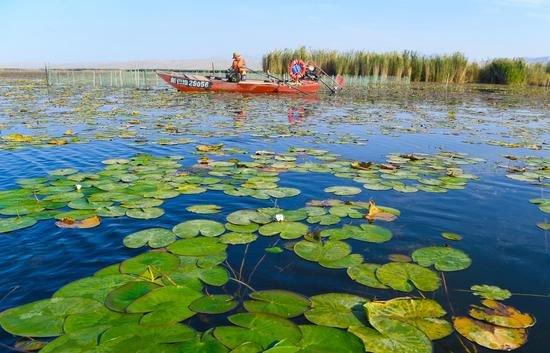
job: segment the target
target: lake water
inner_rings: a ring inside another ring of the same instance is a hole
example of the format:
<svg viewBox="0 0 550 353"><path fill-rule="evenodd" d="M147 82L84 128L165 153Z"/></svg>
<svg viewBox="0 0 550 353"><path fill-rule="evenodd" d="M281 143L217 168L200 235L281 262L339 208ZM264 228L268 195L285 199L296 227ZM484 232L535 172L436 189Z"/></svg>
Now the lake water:
<svg viewBox="0 0 550 353"><path fill-rule="evenodd" d="M247 162L256 151L270 151L288 157L288 151L296 147L330 151L337 155L327 162L320 162L312 155L299 156L297 163L329 163L334 161L367 161L385 164L389 154L439 154L444 151L466 154L478 162L458 166L478 179L469 179L463 188L445 192L370 190L363 183L336 175L335 172L310 172L280 169L278 186L300 189L299 196L262 199L229 195L218 189L166 199L161 206L165 213L160 218L102 217L98 227L88 229L60 229L53 219L40 220L35 225L0 235L0 311L51 296L61 287L101 269L148 251L148 248L128 249L123 243L124 236L151 227L169 228L190 219L207 219L226 223L227 214L240 210L276 206L286 210L300 209L310 200L376 201L376 204L398 209L402 214L392 222L374 221L394 233L391 240L381 243L344 239L352 247L352 252L363 256L365 263L388 264L390 254L411 255L414 250L428 246L449 246L460 249L472 259L471 266L460 271L443 272L446 285L434 291L406 293L390 289L373 289L349 279L345 269L330 269L304 259L288 249L301 238L291 240L262 236L248 245L229 245L227 262L255 290L284 289L309 297L330 292L352 293L372 300L421 295L437 300L448 313L444 318L450 321L452 316L467 316L469 305L479 305L480 299L468 291L473 284L488 284L508 289L513 296L502 302L536 317L536 324L528 329L528 342L518 352L546 352L550 333L550 259L548 232L536 226L548 222L548 215L528 200L547 197L550 140L550 92L538 91L529 95L500 90L445 91L441 87L362 88L338 96L302 97L184 94L158 88L152 91L79 88L50 88L49 91L39 85L4 83L0 88L0 191L19 188L17 179L45 177L54 169L71 168L95 174L105 168L102 161L116 158L128 159L144 153L159 157L177 155L184 171L206 154L198 154L197 144L223 144L224 155L207 154L211 160L228 160L234 158ZM545 177L538 178L538 183L512 179L506 176L512 172L505 167L526 166L523 157L532 155L546 163ZM197 315L184 322L201 331L228 324L227 315ZM460 352L463 350L455 333L432 344L435 352ZM247 294L246 288L231 280L222 288L209 288L210 293L229 293L239 301ZM363 224L367 220L342 217L340 224L323 226L305 221L311 231ZM351 196L339 196L324 191L328 186L357 186L362 192ZM216 204L223 208L216 214L196 214L185 209L196 204ZM3 330L0 334L0 342L13 346L16 338ZM462 235L462 241L447 240L440 235L444 231ZM17 133L36 137L28 141L7 141ZM283 252L278 254L265 253L265 247L280 246ZM61 145L52 144L51 138L64 138L68 143ZM302 316L293 319L298 324L309 322ZM229 314L244 311L240 306ZM478 346L479 352L490 350Z"/></svg>

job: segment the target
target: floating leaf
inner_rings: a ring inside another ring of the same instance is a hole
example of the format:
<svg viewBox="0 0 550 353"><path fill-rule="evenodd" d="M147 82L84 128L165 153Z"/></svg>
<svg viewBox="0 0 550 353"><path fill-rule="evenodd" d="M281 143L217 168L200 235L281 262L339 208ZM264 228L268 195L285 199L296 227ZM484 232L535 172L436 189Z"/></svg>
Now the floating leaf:
<svg viewBox="0 0 550 353"><path fill-rule="evenodd" d="M308 240L302 240L294 245L294 250L296 254L306 260L310 261L319 262L322 266L324 261L330 262L342 259L351 253L351 248L347 243L339 241L334 241L330 240L324 243L307 241Z"/></svg>
<svg viewBox="0 0 550 353"><path fill-rule="evenodd" d="M53 297L79 297L93 299L102 302L104 301L106 296L111 290L136 279L132 276L118 273L111 275L86 277L68 284L62 287L54 293Z"/></svg>
<svg viewBox="0 0 550 353"><path fill-rule="evenodd" d="M438 289L440 285L440 280L437 274L431 270L411 263L398 263L392 262L380 266L376 271L376 276L380 282L396 290L407 292L411 292L415 287L422 291L434 291Z"/></svg>
<svg viewBox="0 0 550 353"><path fill-rule="evenodd" d="M186 210L190 212L201 214L214 214L220 212L221 208L220 206L211 204L206 204L204 205L195 205L187 207Z"/></svg>
<svg viewBox="0 0 550 353"><path fill-rule="evenodd" d="M458 241L462 239L462 236L458 235L460 234L449 232L442 232L441 234L443 238L450 240Z"/></svg>
<svg viewBox="0 0 550 353"><path fill-rule="evenodd" d="M397 298L386 301L375 301L365 304L365 307L368 312L369 318L376 316L382 316L389 319L398 320L414 326L423 332L431 340L435 340L443 338L451 334L453 330L451 324L445 320L440 318L447 313L437 302L431 299L417 298L405 298Z"/></svg>
<svg viewBox="0 0 550 353"><path fill-rule="evenodd" d="M277 246L273 247L265 248L265 251L268 253L274 254L278 254L283 252L283 249Z"/></svg>
<svg viewBox="0 0 550 353"><path fill-rule="evenodd" d="M369 317L369 321L374 329L362 326L351 326L348 331L355 335L361 339L367 352L378 353L432 353L432 343L424 333L412 325L396 320L389 319L382 317Z"/></svg>
<svg viewBox="0 0 550 353"><path fill-rule="evenodd" d="M13 217L11 218L0 218L0 233L6 233L25 228L30 227L36 224L37 220L31 217Z"/></svg>
<svg viewBox="0 0 550 353"><path fill-rule="evenodd" d="M525 329L520 329L501 327L489 324L467 317L453 317L453 325L457 332L458 332L467 339L489 349L510 351L518 348L525 344L527 340L527 333Z"/></svg>
<svg viewBox="0 0 550 353"><path fill-rule="evenodd" d="M147 245L152 248L159 248L164 247L172 243L177 239L173 232L167 229L163 228L150 228L136 232L129 235L124 238L123 242L126 247L133 248L138 248Z"/></svg>
<svg viewBox="0 0 550 353"><path fill-rule="evenodd" d="M305 317L311 322L317 325L321 325L346 329L351 326L363 325L354 312L360 309L362 314L362 305L369 300L359 296L343 293L328 293L311 297L311 309L305 312Z"/></svg>
<svg viewBox="0 0 550 353"><path fill-rule="evenodd" d="M297 222L285 221L280 222L274 222L263 225L259 229L259 234L266 236L271 236L279 234L281 238L286 239L295 239L304 236L308 230L308 226L304 224Z"/></svg>
<svg viewBox="0 0 550 353"><path fill-rule="evenodd" d="M298 316L305 312L309 308L310 300L298 294L292 292L281 290L265 290L250 293L249 296L254 300L249 300L244 302L245 309L250 312L271 314L286 318L290 318Z"/></svg>
<svg viewBox="0 0 550 353"><path fill-rule="evenodd" d="M153 269L160 272L169 272L178 267L180 261L177 256L175 256L169 253L161 252L148 252L143 254L142 254L124 261L120 265L120 272L130 274L141 275L149 269Z"/></svg>
<svg viewBox="0 0 550 353"><path fill-rule="evenodd" d="M488 285L473 285L470 289L472 290L474 295L487 299L499 300L503 300L507 299L511 297L511 293L509 290L500 288L500 287Z"/></svg>
<svg viewBox="0 0 550 353"><path fill-rule="evenodd" d="M299 325L303 337L297 345L302 348L297 352L309 353L319 353L323 352L338 353L364 353L364 347L360 340L354 335L336 328L312 325ZM288 353L295 352L297 351L287 351L281 350L276 353Z"/></svg>
<svg viewBox="0 0 550 353"><path fill-rule="evenodd" d="M161 286L152 282L142 281L131 281L109 292L105 299L105 306L111 310L119 312L125 312L127 306L140 297L160 287Z"/></svg>
<svg viewBox="0 0 550 353"><path fill-rule="evenodd" d="M226 347L221 343L208 331L202 334L202 337L198 335L194 338L189 340L185 340L177 345L177 352L194 353L227 353L228 351ZM158 352L156 349L152 353Z"/></svg>
<svg viewBox="0 0 550 353"><path fill-rule="evenodd" d="M195 300L202 297L202 293L187 287L183 287L167 286L151 291L137 299L126 308L127 313L148 313L143 316L140 322L144 324L162 324L182 321L196 314L187 307Z"/></svg>
<svg viewBox="0 0 550 353"><path fill-rule="evenodd" d="M383 289L387 289L388 287L379 281L376 276L376 272L380 265L376 264L367 263L363 263L348 268L347 271L348 276L353 280L359 283L369 287Z"/></svg>
<svg viewBox="0 0 550 353"><path fill-rule="evenodd" d="M334 186L332 187L328 187L324 189L325 192L332 193L336 195L343 196L349 196L359 194L362 190L356 187L340 186Z"/></svg>
<svg viewBox="0 0 550 353"><path fill-rule="evenodd" d="M4 330L14 335L29 337L53 337L63 334L63 324L66 316L73 314L91 312L102 309L103 305L95 300L83 298L53 298L34 302L9 309L0 313L0 324Z"/></svg>
<svg viewBox="0 0 550 353"><path fill-rule="evenodd" d="M193 256L205 256L219 254L225 252L227 245L220 242L217 238L199 237L194 237L196 238L183 239L175 242L168 246L168 250L173 253L178 255Z"/></svg>
<svg viewBox="0 0 550 353"><path fill-rule="evenodd" d="M420 265L426 267L433 265L438 271L456 271L468 268L471 264L471 259L463 251L449 247L443 247L434 246L417 249L412 254L412 259Z"/></svg>
<svg viewBox="0 0 550 353"><path fill-rule="evenodd" d="M257 235L249 233L243 233L229 232L231 233L226 233L221 236L220 237L220 242L225 244L238 245L247 244L252 242L256 240L257 239Z"/></svg>
<svg viewBox="0 0 550 353"><path fill-rule="evenodd" d="M233 349L246 342L253 342L265 349L271 345L282 340L295 344L302 338L302 334L299 328L292 322L288 320L274 315L259 313L241 313L233 315L228 318L230 322L238 326L223 326L215 328L214 332L214 336L227 347Z"/></svg>
<svg viewBox="0 0 550 353"><path fill-rule="evenodd" d="M126 213L127 216L132 218L141 219L152 219L160 217L164 214L164 210L160 208L154 207L150 207L152 208L136 209L128 209Z"/></svg>
<svg viewBox="0 0 550 353"><path fill-rule="evenodd" d="M198 313L211 314L221 314L232 310L239 304L229 295L209 295L198 298L189 305L190 309Z"/></svg>
<svg viewBox="0 0 550 353"><path fill-rule="evenodd" d="M180 238L191 238L200 235L208 237L214 237L219 235L225 232L225 227L220 223L215 221L209 220L197 219L199 220L192 220L180 223L173 228L173 232Z"/></svg>
<svg viewBox="0 0 550 353"><path fill-rule="evenodd" d="M240 210L232 213L227 216L227 221L233 224L238 225L250 225L251 223L264 224L268 223L272 221L272 219L269 215L263 214L254 210Z"/></svg>
<svg viewBox="0 0 550 353"><path fill-rule="evenodd" d="M529 314L523 313L511 306L507 306L494 300L488 299L482 300L483 307L473 305L469 311L469 315L476 319L485 321L499 326L513 328L525 328L533 326L535 323L535 319Z"/></svg>

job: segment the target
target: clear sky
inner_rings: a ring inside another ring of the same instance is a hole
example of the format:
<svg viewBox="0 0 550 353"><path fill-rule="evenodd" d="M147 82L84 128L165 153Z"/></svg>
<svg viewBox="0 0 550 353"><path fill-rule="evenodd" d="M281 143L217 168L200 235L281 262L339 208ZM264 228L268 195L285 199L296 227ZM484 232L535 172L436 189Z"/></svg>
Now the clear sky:
<svg viewBox="0 0 550 353"><path fill-rule="evenodd" d="M0 0L0 63L29 62L67 63L145 60L198 59L228 57L235 49L250 57L259 57L269 49L302 46L343 50L358 49L385 51L411 49L427 54L461 51L474 60L499 56L550 56L550 0L340 0L257 0L208 1L163 0Z"/></svg>

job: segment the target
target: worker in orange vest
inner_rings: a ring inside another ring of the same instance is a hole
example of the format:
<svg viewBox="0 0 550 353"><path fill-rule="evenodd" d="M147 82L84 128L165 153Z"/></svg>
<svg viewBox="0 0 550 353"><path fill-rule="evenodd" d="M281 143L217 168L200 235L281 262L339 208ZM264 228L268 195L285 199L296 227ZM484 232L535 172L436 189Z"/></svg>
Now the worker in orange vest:
<svg viewBox="0 0 550 353"><path fill-rule="evenodd" d="M231 67L231 69L236 77L237 81L245 81L246 77L246 64L244 60L240 54L234 51L233 56L233 61Z"/></svg>

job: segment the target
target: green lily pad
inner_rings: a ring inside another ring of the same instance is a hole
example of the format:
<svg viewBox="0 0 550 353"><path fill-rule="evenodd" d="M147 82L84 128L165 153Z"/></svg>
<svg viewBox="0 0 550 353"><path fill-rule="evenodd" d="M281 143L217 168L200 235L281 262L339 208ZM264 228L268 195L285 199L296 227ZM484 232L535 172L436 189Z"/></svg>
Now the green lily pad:
<svg viewBox="0 0 550 353"><path fill-rule="evenodd" d="M225 232L225 227L220 223L215 221L209 220L197 219L199 220L192 220L180 223L173 228L173 232L180 238L191 238L200 235L207 237L214 237L219 235Z"/></svg>
<svg viewBox="0 0 550 353"><path fill-rule="evenodd" d="M259 225L255 223L251 223L247 225L238 225L230 223L225 223L225 228L230 231L238 233L253 233L257 231L259 229Z"/></svg>
<svg viewBox="0 0 550 353"><path fill-rule="evenodd" d="M264 236L268 236L279 235L283 239L295 239L304 236L308 230L308 226L304 224L298 222L286 221L280 222L274 222L263 225L259 228L259 233Z"/></svg>
<svg viewBox="0 0 550 353"><path fill-rule="evenodd" d="M192 264L186 264L181 266L176 270L166 275L163 281L167 284L185 286L190 286L190 281L191 282L199 280L209 285L216 286L224 286L229 280L229 275L227 271L224 267L208 264L210 266L200 267L200 263L193 262ZM197 289L201 289L200 283ZM191 285L192 288L197 288L193 285Z"/></svg>
<svg viewBox="0 0 550 353"><path fill-rule="evenodd" d="M221 314L233 310L238 304L231 295L208 295L199 298L192 302L189 306L191 310L198 313L211 314Z"/></svg>
<svg viewBox="0 0 550 353"><path fill-rule="evenodd" d="M201 214L212 214L219 213L221 209L221 207L217 205L210 204L207 204L203 205L195 205L187 207L186 210L190 212Z"/></svg>
<svg viewBox="0 0 550 353"><path fill-rule="evenodd" d="M376 264L366 263L362 263L348 268L347 271L348 276L353 280L359 283L369 287L381 289L387 289L388 287L379 281L376 276L376 272L381 265Z"/></svg>
<svg viewBox="0 0 550 353"><path fill-rule="evenodd" d="M277 246L273 247L264 248L265 252L272 254L278 254L283 252L284 250L281 248Z"/></svg>
<svg viewBox="0 0 550 353"><path fill-rule="evenodd" d="M355 335L361 339L367 352L378 353L432 353L432 345L430 340L422 331L411 325L398 320L394 320L383 317L376 317L371 320L369 315L369 321L373 328L361 326L351 326L348 331Z"/></svg>
<svg viewBox="0 0 550 353"><path fill-rule="evenodd" d="M132 276L120 273L106 276L97 276L87 277L70 283L62 287L54 293L53 297L77 297L93 299L102 302L111 290L136 279Z"/></svg>
<svg viewBox="0 0 550 353"><path fill-rule="evenodd" d="M306 353L319 353L323 352L338 353L362 353L365 351L360 339L351 333L330 327L311 325L300 325L299 327L302 333L302 338L297 345L302 348L297 352ZM296 351L277 351L277 353L290 353Z"/></svg>
<svg viewBox="0 0 550 353"><path fill-rule="evenodd" d="M430 340L435 340L443 338L451 334L453 331L451 324L442 318L447 312L437 302L431 299L417 298L405 298L397 298L386 301L375 301L365 304L369 319L372 317L382 317L394 320L398 320L411 325L422 331Z"/></svg>
<svg viewBox="0 0 550 353"><path fill-rule="evenodd" d="M449 247L443 247L433 246L417 249L412 254L412 259L420 265L426 267L434 265L435 268L440 271L456 271L468 268L471 264L471 259L463 251Z"/></svg>
<svg viewBox="0 0 550 353"><path fill-rule="evenodd" d="M472 290L474 295L479 296L485 299L502 300L507 299L511 297L511 293L509 290L500 288L500 287L488 285L473 285L470 289Z"/></svg>
<svg viewBox="0 0 550 353"><path fill-rule="evenodd" d="M325 214L321 215L309 216L306 221L309 223L315 224L326 225L331 225L336 224L340 222L341 218L335 215L331 214Z"/></svg>
<svg viewBox="0 0 550 353"><path fill-rule="evenodd" d="M308 240L302 240L294 245L294 250L296 254L306 260L310 261L319 262L322 266L324 261L330 262L344 258L351 253L351 248L347 243L340 241L336 241L330 240L324 243L307 241Z"/></svg>
<svg viewBox="0 0 550 353"><path fill-rule="evenodd" d="M220 238L220 242L226 244L234 245L238 245L247 244L257 240L257 235L250 233L242 233L230 232L223 234Z"/></svg>
<svg viewBox="0 0 550 353"><path fill-rule="evenodd" d="M325 192L332 193L336 195L343 196L349 196L359 194L361 191L361 189L356 187L340 186L331 186L333 187L328 187L324 189Z"/></svg>
<svg viewBox="0 0 550 353"><path fill-rule="evenodd" d="M38 301L23 305L3 311L0 315L0 325L5 331L15 335L27 337L54 337L63 334L63 323L68 315L81 313L92 312L103 309L103 304L91 299L81 298L52 298Z"/></svg>
<svg viewBox="0 0 550 353"><path fill-rule="evenodd" d="M129 282L109 292L105 299L105 306L111 310L124 313L128 305L129 305L137 299L153 290L160 288L161 286L152 282L142 281L132 281L134 282Z"/></svg>
<svg viewBox="0 0 550 353"><path fill-rule="evenodd" d="M311 309L305 312L305 317L311 322L318 325L334 327L346 329L351 326L359 326L363 324L358 318L362 312L362 305L369 300L359 296L343 293L328 293L311 297Z"/></svg>
<svg viewBox="0 0 550 353"><path fill-rule="evenodd" d="M440 278L435 272L427 268L410 263L400 263L392 262L380 266L376 271L376 276L379 281L385 285L399 291L407 292L411 292L415 287L422 291L434 291L438 289L440 285Z"/></svg>
<svg viewBox="0 0 550 353"><path fill-rule="evenodd" d="M264 349L279 341L284 340L295 345L302 338L302 334L299 328L292 322L286 319L273 315L261 313L242 313L229 316L229 321L237 326L221 326L214 329L214 336L227 347L233 349L246 342L252 342L258 344Z"/></svg>
<svg viewBox="0 0 550 353"><path fill-rule="evenodd" d="M356 206L350 205L341 205L339 206L334 206L329 209L329 213L335 215L339 217L362 218L364 217L364 213L360 211L360 208Z"/></svg>
<svg viewBox="0 0 550 353"><path fill-rule="evenodd" d="M173 232L167 229L163 228L150 228L148 229L142 230L131 234L125 237L123 241L124 245L129 248L138 248L147 245L152 248L159 248L164 247L172 243L177 239Z"/></svg>
<svg viewBox="0 0 550 353"><path fill-rule="evenodd" d="M69 315L65 320L63 328L65 333L77 333L83 330L96 328L98 333L109 327L128 324L136 324L142 316L138 314L131 314L114 312L106 308L102 308L96 311Z"/></svg>
<svg viewBox="0 0 550 353"><path fill-rule="evenodd" d="M443 238L450 240L458 241L462 239L462 236L458 235L460 234L449 232L442 232L441 234Z"/></svg>
<svg viewBox="0 0 550 353"><path fill-rule="evenodd" d="M206 256L224 253L227 245L220 242L218 238L198 237L193 238L183 239L175 242L168 246L168 250L173 254L189 256Z"/></svg>
<svg viewBox="0 0 550 353"><path fill-rule="evenodd" d="M142 324L157 324L174 323L182 321L196 314L187 307L195 300L203 296L201 292L185 287L167 286L151 291L132 302L125 310L129 313L146 313L141 320Z"/></svg>
<svg viewBox="0 0 550 353"><path fill-rule="evenodd" d="M160 217L164 214L164 210L160 208L154 207L150 207L152 208L148 208L138 209L140 208L132 209L128 209L126 213L127 216L132 218L141 219L152 219Z"/></svg>
<svg viewBox="0 0 550 353"><path fill-rule="evenodd" d="M37 220L31 217L13 217L9 218L0 218L0 233L6 233L30 227L37 223Z"/></svg>
<svg viewBox="0 0 550 353"><path fill-rule="evenodd" d="M175 256L169 253L161 252L148 252L143 254L142 254L124 261L120 265L120 272L130 274L141 275L149 269L153 269L160 272L169 272L178 267L180 261L177 256Z"/></svg>
<svg viewBox="0 0 550 353"><path fill-rule="evenodd" d="M184 352L187 353L227 353L228 349L211 334L211 332L206 332L201 336L197 335L194 339L185 340L177 345L177 351L171 352L165 352L168 353ZM150 353L154 353L159 352L157 349Z"/></svg>
<svg viewBox="0 0 550 353"><path fill-rule="evenodd" d="M252 223L262 224L266 224L272 221L271 216L261 213L255 210L240 210L232 213L227 216L227 221L235 225L249 225Z"/></svg>
<svg viewBox="0 0 550 353"><path fill-rule="evenodd" d="M249 295L253 300L244 301L244 306L247 311L257 313L266 313L286 318L290 318L298 316L305 312L309 308L310 302L307 298L292 292L281 290L266 290L249 293Z"/></svg>

